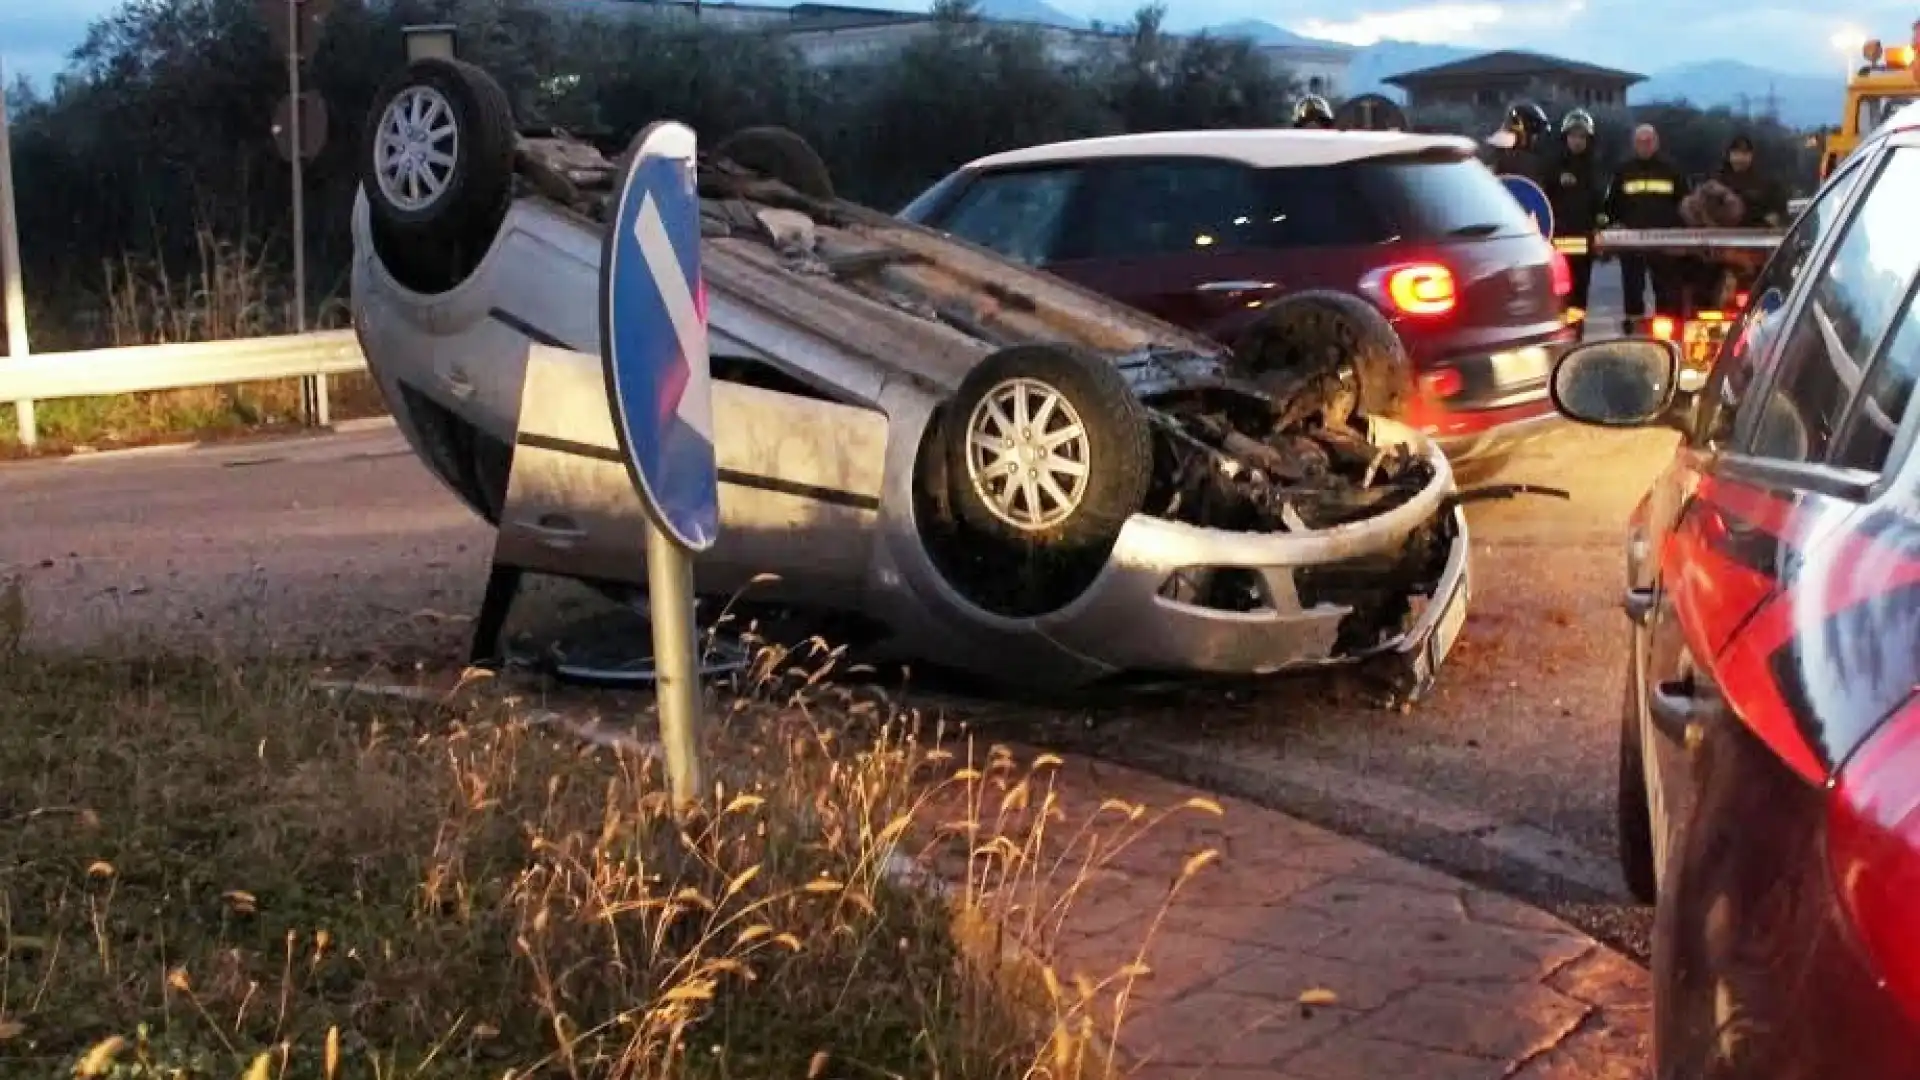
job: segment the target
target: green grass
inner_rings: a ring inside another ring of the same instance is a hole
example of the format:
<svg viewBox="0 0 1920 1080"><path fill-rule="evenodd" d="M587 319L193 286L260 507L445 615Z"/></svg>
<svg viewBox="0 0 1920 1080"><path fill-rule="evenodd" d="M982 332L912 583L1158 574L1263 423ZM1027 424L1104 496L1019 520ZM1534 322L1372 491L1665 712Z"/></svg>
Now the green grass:
<svg viewBox="0 0 1920 1080"><path fill-rule="evenodd" d="M768 678L718 712L705 748L715 795L699 825L677 824L653 761L525 722L517 696L486 683L437 705L319 693L295 666L231 667L195 659L72 659L25 654L19 590L0 592L0 1076L250 1077L1072 1077L1102 1074L1092 998L1110 985L1070 987L1030 962L1007 963L993 927L1063 890L1040 869L1051 846L1047 758L1022 768L1001 750L970 766L906 719L789 678ZM941 894L887 872L896 853L955 870L964 887ZM1141 813L1119 813L1120 828L1138 831ZM1097 858L1052 861L1087 873Z"/></svg>

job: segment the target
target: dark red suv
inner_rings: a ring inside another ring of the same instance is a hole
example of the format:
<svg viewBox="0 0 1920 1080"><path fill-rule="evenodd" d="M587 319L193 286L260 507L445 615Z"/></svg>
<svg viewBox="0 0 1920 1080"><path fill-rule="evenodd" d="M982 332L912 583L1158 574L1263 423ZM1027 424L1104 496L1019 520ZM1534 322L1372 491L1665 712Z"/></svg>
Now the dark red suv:
<svg viewBox="0 0 1920 1080"><path fill-rule="evenodd" d="M1037 266L1228 344L1259 319L1266 303L1293 290L1333 289L1367 296L1393 318L1420 374L1411 421L1433 434L1456 462L1501 454L1554 418L1545 383L1552 361L1570 336L1561 315L1571 280L1565 263L1463 138L1387 132L1220 130L1138 134L1058 143L989 156L962 167L920 195L898 215Z"/></svg>

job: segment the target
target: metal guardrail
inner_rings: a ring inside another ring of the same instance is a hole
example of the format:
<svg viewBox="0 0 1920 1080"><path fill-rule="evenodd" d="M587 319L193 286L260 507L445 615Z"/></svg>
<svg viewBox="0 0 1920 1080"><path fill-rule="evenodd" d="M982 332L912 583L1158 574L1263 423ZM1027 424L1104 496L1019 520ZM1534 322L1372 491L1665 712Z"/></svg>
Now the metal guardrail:
<svg viewBox="0 0 1920 1080"><path fill-rule="evenodd" d="M365 361L353 330L339 330L203 343L181 343L30 355L17 359L0 356L0 402L36 401L124 394L305 377L347 374L365 370Z"/></svg>

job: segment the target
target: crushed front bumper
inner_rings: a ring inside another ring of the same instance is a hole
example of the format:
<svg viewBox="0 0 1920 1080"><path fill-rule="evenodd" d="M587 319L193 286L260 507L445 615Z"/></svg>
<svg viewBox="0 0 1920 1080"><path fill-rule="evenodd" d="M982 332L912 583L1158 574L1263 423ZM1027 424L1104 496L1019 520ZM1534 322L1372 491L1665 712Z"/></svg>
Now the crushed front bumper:
<svg viewBox="0 0 1920 1080"><path fill-rule="evenodd" d="M1257 675L1385 658L1408 668L1413 683L1423 688L1450 649L1466 610L1470 545L1466 517L1451 503L1452 475L1443 453L1429 444L1427 452L1435 467L1434 480L1409 502L1362 521L1309 532L1260 534L1210 529L1138 514L1125 524L1103 571L1072 605L1037 620L1040 631L1056 646L1113 669L1241 675ZM1315 594L1314 572L1370 559L1412 570L1381 572L1378 597L1399 601L1415 612L1398 632L1353 625L1370 614L1362 606ZM1248 582L1255 601L1232 609L1175 599L1166 586L1177 575L1198 572L1238 574ZM1417 545L1423 554L1410 562L1400 558Z"/></svg>

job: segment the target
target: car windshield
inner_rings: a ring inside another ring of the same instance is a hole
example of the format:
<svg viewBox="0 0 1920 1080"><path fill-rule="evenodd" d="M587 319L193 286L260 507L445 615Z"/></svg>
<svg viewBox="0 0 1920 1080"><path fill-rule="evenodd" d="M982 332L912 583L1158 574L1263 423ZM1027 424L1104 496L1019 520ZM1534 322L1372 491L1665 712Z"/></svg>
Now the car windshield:
<svg viewBox="0 0 1920 1080"><path fill-rule="evenodd" d="M1530 217L1498 179L1478 161L1467 158L1381 160L1358 166L1358 179L1371 200L1385 208L1395 223L1401 240L1419 242L1523 233L1535 229Z"/></svg>
<svg viewBox="0 0 1920 1080"><path fill-rule="evenodd" d="M1899 95L1873 95L1861 97L1858 102L1856 116L1856 129L1859 137L1867 137L1893 114L1906 106L1920 101L1920 94L1903 94Z"/></svg>

